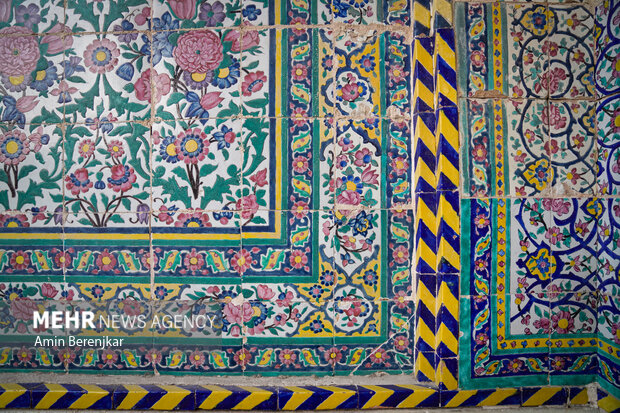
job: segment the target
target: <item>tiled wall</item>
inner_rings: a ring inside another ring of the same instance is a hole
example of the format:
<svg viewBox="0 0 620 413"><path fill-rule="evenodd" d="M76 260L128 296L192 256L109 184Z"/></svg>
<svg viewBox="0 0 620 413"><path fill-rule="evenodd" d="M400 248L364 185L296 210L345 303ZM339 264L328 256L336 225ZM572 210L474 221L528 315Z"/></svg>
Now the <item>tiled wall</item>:
<svg viewBox="0 0 620 413"><path fill-rule="evenodd" d="M620 338L616 334L619 319L618 238L617 171L615 148L620 138L615 120L620 78L612 65L618 61L618 4L610 1L597 5L570 2L526 3L456 3L456 38L458 43L462 170L462 231L461 326L472 327L460 340L460 384L474 387L584 383L598 380L609 384L605 387L618 395Z"/></svg>
<svg viewBox="0 0 620 413"><path fill-rule="evenodd" d="M35 1L0 1L0 177L0 277L2 342L0 364L5 371L20 369L188 374L298 374L343 375L379 372L412 374L418 381L436 383L449 404L462 399L455 390L598 383L619 397L620 333L620 200L620 2L595 5L578 2L473 2L378 0L85 1ZM149 320L166 315L218 313L224 320L221 336L190 330L134 328L123 331L126 347L101 349L59 345L43 349L31 345L35 333L52 337L66 333L32 330L30 313L42 309L90 310L106 314L143 314ZM509 390L504 397L519 403L537 392ZM550 398L567 398L572 391L557 389L546 389Z"/></svg>

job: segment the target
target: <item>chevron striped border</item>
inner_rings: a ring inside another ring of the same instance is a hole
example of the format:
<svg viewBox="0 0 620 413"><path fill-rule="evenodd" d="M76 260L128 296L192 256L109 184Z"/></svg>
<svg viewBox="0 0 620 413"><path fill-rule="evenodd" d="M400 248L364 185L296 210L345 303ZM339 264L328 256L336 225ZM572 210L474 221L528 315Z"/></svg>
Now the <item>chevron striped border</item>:
<svg viewBox="0 0 620 413"><path fill-rule="evenodd" d="M199 385L113 385L18 383L0 384L0 408L22 408L36 410L48 409L137 410L251 410L280 411L397 408L412 408L509 406L583 405L593 401L588 399L588 390L583 387L548 387L453 391L436 389L417 385L298 386L271 387ZM620 411L620 401L599 389L598 394L598 405L610 413Z"/></svg>
<svg viewBox="0 0 620 413"><path fill-rule="evenodd" d="M617 398L609 394L604 390L599 388L597 392L597 399L598 397L597 403L598 407L604 411L610 413L620 413L620 399Z"/></svg>

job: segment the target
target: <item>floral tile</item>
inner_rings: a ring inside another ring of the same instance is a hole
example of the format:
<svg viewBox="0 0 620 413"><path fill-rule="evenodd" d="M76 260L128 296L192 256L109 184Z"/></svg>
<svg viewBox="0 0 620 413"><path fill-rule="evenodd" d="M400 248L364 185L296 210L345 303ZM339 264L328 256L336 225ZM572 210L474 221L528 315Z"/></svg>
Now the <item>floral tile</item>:
<svg viewBox="0 0 620 413"><path fill-rule="evenodd" d="M315 116L324 117L333 115L333 77L333 35L330 29L266 29L264 30L248 30L243 33L243 42L248 45L242 50L242 61L241 98L244 115L251 116L288 117L302 121L303 119ZM290 63L286 73L280 73L275 63L277 51L282 46L290 56ZM283 90L290 90L290 98L284 95L269 99L277 90L282 90L284 84L288 85ZM318 47L318 53L314 54L308 52L311 47ZM315 64L318 68L318 76L312 69Z"/></svg>
<svg viewBox="0 0 620 413"><path fill-rule="evenodd" d="M556 262L556 270L551 275L551 282L548 287L549 294L560 292L594 292L598 286L596 274L598 266L597 257L599 253L598 240L596 234L601 208L600 201L586 198L576 199L577 198L567 199L558 198L542 200L551 214L548 231L551 250Z"/></svg>
<svg viewBox="0 0 620 413"><path fill-rule="evenodd" d="M518 98L537 98L544 99L549 96L549 60L547 54L548 45L547 38L554 23L554 16L546 5L537 3L457 3L455 12L457 17L456 38L466 41L468 53L458 53L462 67L467 68L461 72L460 92L468 96L472 96L489 91L496 95L502 95ZM488 31L491 26L498 30Z"/></svg>
<svg viewBox="0 0 620 413"><path fill-rule="evenodd" d="M550 318L551 326L551 346L556 348L567 347L580 347L591 348L590 339L596 336L597 326L597 298L595 293L561 293L550 299L551 309L551 314Z"/></svg>
<svg viewBox="0 0 620 413"><path fill-rule="evenodd" d="M605 347L611 346L616 347L620 342L620 316L618 315L620 307L620 300L618 294L614 293L615 294L602 294L599 299L597 308L598 324L598 336L599 340L603 340Z"/></svg>
<svg viewBox="0 0 620 413"><path fill-rule="evenodd" d="M336 326L335 343L337 347L341 345L348 356L335 365L335 375L351 374L353 372L363 372L380 371L387 368L398 374L412 374L414 361L413 347L415 307L413 302L407 301L380 300L372 302L366 302L356 297L337 301L335 305L337 322ZM351 337L363 335L369 337L374 335L371 329L375 329L375 334L382 329L387 329L391 338L387 341L373 340L364 345L354 343ZM372 319L378 306L386 306L389 313L389 319Z"/></svg>
<svg viewBox="0 0 620 413"><path fill-rule="evenodd" d="M620 77L618 74L617 64L620 54L620 33L617 28L617 12L612 12L611 2L605 2L597 6L594 18L596 22L594 30L594 34L596 41L596 49L598 53L595 70L596 96L600 98L620 91Z"/></svg>
<svg viewBox="0 0 620 413"><path fill-rule="evenodd" d="M168 2L161 0L153 0L153 12L154 30L165 30L203 28L226 27L231 27L240 25L241 21L241 15L243 11L241 0L226 1L186 1ZM159 27L157 20L154 19L159 19Z"/></svg>
<svg viewBox="0 0 620 413"><path fill-rule="evenodd" d="M611 97L600 103L597 109L596 120L598 126L597 130L597 134L599 175L597 180L599 187L599 194L604 195L617 195L619 192L618 186L620 185L620 152L618 151L619 145L617 141L614 137L620 132L620 127L616 125L620 122L620 100L616 97Z"/></svg>
<svg viewBox="0 0 620 413"><path fill-rule="evenodd" d="M241 43L240 31L233 29L214 29L216 30L159 32L154 36L166 45L162 49L161 58L153 54L153 68L158 74L158 79L155 83L155 89L161 92L161 102L153 101L155 115L164 120L185 118L190 123L208 118L229 117L239 114L240 99L239 94L240 68L242 51L252 47L256 47L256 43ZM191 57L197 54L202 57L198 60Z"/></svg>
<svg viewBox="0 0 620 413"><path fill-rule="evenodd" d="M0 34L0 45L3 50L15 50L14 54L4 56L0 65L0 91L3 96L1 121L24 128L25 123L60 123L63 119L63 105L65 98L63 93L66 89L64 65L64 55L65 49L71 47L71 37L64 37L51 34L43 36L34 36L30 34L28 29L24 27L5 27L2 31L14 31L14 33Z"/></svg>
<svg viewBox="0 0 620 413"><path fill-rule="evenodd" d="M597 257L599 261L597 277L601 293L612 295L620 291L620 283L617 278L617 270L620 266L620 258L616 250L620 239L620 223L618 219L620 211L620 201L617 199L601 199L600 204L601 212L599 220L597 224L597 240L599 247Z"/></svg>
<svg viewBox="0 0 620 413"><path fill-rule="evenodd" d="M344 34L335 39L335 53L338 65L335 76L335 99L337 112L343 115L367 116L373 114L379 116L383 113L381 103L379 86L380 82L380 67L379 62L382 57L381 49L384 38L374 31L369 31L365 33L358 33Z"/></svg>
<svg viewBox="0 0 620 413"><path fill-rule="evenodd" d="M57 207L62 205L63 199L63 187L58 182L62 181L65 162L63 151L63 130L57 125L31 125L20 127L14 123L1 123L0 128L0 158L3 168L0 172L0 210L4 212L9 211L27 211L45 213L53 213Z"/></svg>
<svg viewBox="0 0 620 413"><path fill-rule="evenodd" d="M509 183L510 194L517 196L527 196L545 192L549 188L553 178L553 174L547 148L549 144L548 135L548 126L554 114L545 102L537 100L529 100L523 101L513 100L505 104L506 118L508 169L512 171Z"/></svg>
<svg viewBox="0 0 620 413"><path fill-rule="evenodd" d="M68 158L65 163L65 175L63 180L65 185L64 208L73 213L81 212L112 217L115 213L132 212L145 215L149 212L151 195L150 184L150 136L148 128L136 123L120 124L100 121L89 125L79 124L66 126L64 147ZM101 222L97 221L99 226L106 226L106 217ZM148 218L144 217L139 220L146 222Z"/></svg>
<svg viewBox="0 0 620 413"><path fill-rule="evenodd" d="M552 190L555 195L565 196L578 193L591 195L597 192L596 178L597 172L597 146L595 136L595 104L587 102L549 102L549 121L550 137L547 151L551 159L551 164L553 169L554 183Z"/></svg>
<svg viewBox="0 0 620 413"><path fill-rule="evenodd" d="M142 35L127 33L98 35L92 34L74 35L69 37L71 44L65 55L65 85L61 85L63 94L65 118L70 122L79 123L93 123L111 121L143 120L151 116L151 97L147 86L150 82L148 38ZM159 87L159 77L155 85ZM137 77L136 72L143 74Z"/></svg>
<svg viewBox="0 0 620 413"><path fill-rule="evenodd" d="M493 310L493 315L503 311L499 306L517 311L522 302L517 304L517 296L474 296L461 298L461 320L470 320L473 325L472 331L461 340L462 345L470 351L477 352L484 350L484 355L473 371L473 379L480 379L497 374L516 380L520 377L527 377L529 381L542 385L548 383L548 377L544 373L548 372L549 347L547 345L549 334L547 324L538 322L536 327L533 323L548 317L548 306L544 301L528 302L531 308L536 303L539 313L534 319L525 316L516 318L517 329L524 332L527 327L541 333L537 336L527 335L525 340L523 335L519 335L517 341L505 336L505 326L502 332L490 329L493 322L490 317L486 318L480 316ZM506 349L512 347L529 348L528 355L504 353L493 354L499 349ZM461 360L461 367L470 369L474 366L469 366ZM521 325L521 320L527 320L531 326ZM509 300L508 305L505 300Z"/></svg>
<svg viewBox="0 0 620 413"><path fill-rule="evenodd" d="M153 168L152 173L153 209L160 212L190 209L198 209L206 211L221 211L227 219L232 218L233 212L241 209L241 203L236 202L241 190L239 166L243 157L241 127L234 119L197 119L193 123L182 121L154 123L152 127L153 140L152 145Z"/></svg>
<svg viewBox="0 0 620 413"><path fill-rule="evenodd" d="M16 281L23 280L23 275L40 276L45 280L63 281L64 271L67 265L65 258L62 221L55 215L41 211L30 211L25 212L7 211L0 214L0 232L2 240L0 247L0 271L8 276L17 275ZM24 233L34 237L41 237L47 239L34 243L24 241Z"/></svg>
<svg viewBox="0 0 620 413"><path fill-rule="evenodd" d="M383 10L380 10L381 1L377 0L334 0L330 1L332 10L334 22L339 22L353 24L366 24L377 23L381 21L379 13L383 14Z"/></svg>
<svg viewBox="0 0 620 413"><path fill-rule="evenodd" d="M37 33L41 34L58 32L65 20L65 13L63 1L59 0L27 1L16 0L18 1L8 1L3 5L0 17L0 27L1 33Z"/></svg>
<svg viewBox="0 0 620 413"><path fill-rule="evenodd" d="M559 98L594 97L594 68L595 58L593 26L593 16L584 6L549 6L549 13L554 26L550 26L545 51L549 58L549 69L548 73L549 93L549 98Z"/></svg>
<svg viewBox="0 0 620 413"><path fill-rule="evenodd" d="M500 295L491 297L492 308L497 311L499 322L497 332L498 348L526 348L535 349L542 354L546 354L544 361L548 357L549 349L548 339L552 327L549 322L550 310L549 299L545 293L531 294ZM540 364L537 359L529 367L535 370L548 371L548 363ZM521 364L520 369L527 367ZM511 366L514 371L517 366ZM506 323L501 322L505 319Z"/></svg>
<svg viewBox="0 0 620 413"><path fill-rule="evenodd" d="M151 2L144 2L128 0L123 0L115 2L89 2L86 0L67 0L65 11L66 16L65 23L72 33L89 32L99 32L144 30L148 29L147 23L150 18Z"/></svg>
<svg viewBox="0 0 620 413"><path fill-rule="evenodd" d="M464 156L463 189L468 196L481 197L494 195L501 196L529 196L549 193L554 177L549 151L549 111L547 103L541 100L493 100L469 99L461 103L461 109L464 149L468 156Z"/></svg>

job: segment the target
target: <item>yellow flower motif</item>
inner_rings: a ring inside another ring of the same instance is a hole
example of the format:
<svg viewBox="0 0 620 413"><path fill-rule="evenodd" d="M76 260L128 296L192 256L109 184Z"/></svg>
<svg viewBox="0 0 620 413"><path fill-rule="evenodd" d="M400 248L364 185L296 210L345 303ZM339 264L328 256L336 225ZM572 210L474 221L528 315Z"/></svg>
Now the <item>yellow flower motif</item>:
<svg viewBox="0 0 620 413"><path fill-rule="evenodd" d="M551 183L553 179L553 169L551 168L547 159L541 159L536 162L532 164L525 170L523 175L527 182L533 185L539 191L546 189L547 185Z"/></svg>
<svg viewBox="0 0 620 413"><path fill-rule="evenodd" d="M542 281L549 279L551 274L555 272L556 266L556 261L554 257L550 255L548 250L543 248L538 251L537 255L533 256L529 258L526 264L527 267L533 275L538 277Z"/></svg>

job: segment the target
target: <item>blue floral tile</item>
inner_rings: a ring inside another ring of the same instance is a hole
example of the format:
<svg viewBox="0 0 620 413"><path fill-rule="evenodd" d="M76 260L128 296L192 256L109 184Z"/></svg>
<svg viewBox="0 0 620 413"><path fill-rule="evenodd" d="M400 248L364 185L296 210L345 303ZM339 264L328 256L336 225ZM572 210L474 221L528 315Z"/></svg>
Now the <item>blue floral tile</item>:
<svg viewBox="0 0 620 413"><path fill-rule="evenodd" d="M620 237L620 224L619 220L620 208L620 201L613 199L602 199L600 202L601 211L599 220L597 224L597 240L599 247L597 257L599 261L597 279L600 291L605 294L613 295L620 290L620 283L616 277L617 269L620 265L620 258L616 251Z"/></svg>
<svg viewBox="0 0 620 413"><path fill-rule="evenodd" d="M544 199L551 213L551 218L549 232L553 234L550 240L551 247L556 263L556 271L551 276L551 282L548 288L548 294L562 292L581 292L586 293L595 291L598 285L596 274L598 266L597 256L599 252L598 240L596 235L601 209L600 201L588 198L576 199L557 199Z"/></svg>
<svg viewBox="0 0 620 413"><path fill-rule="evenodd" d="M0 29L1 33L34 33L43 34L60 32L65 19L65 11L63 1L57 0L29 1L22 1L18 0L4 2L0 12Z"/></svg>
<svg viewBox="0 0 620 413"><path fill-rule="evenodd" d="M565 102L549 102L549 125L550 135L547 150L549 154L554 175L554 184L552 190L555 195L565 196L579 193L592 195L598 191L596 179L597 173L597 149L595 133L595 104L587 102Z"/></svg>
<svg viewBox="0 0 620 413"><path fill-rule="evenodd" d="M13 123L0 124L0 162L3 166L0 182L0 211L5 212L12 211L35 212L35 216L39 214L52 214L63 202L63 190L61 182L65 164L63 152L63 132L59 126L51 125L29 125L21 129Z"/></svg>
<svg viewBox="0 0 620 413"><path fill-rule="evenodd" d="M153 12L154 30L190 29L197 28L231 27L239 25L241 21L242 7L242 1L238 0L230 1L206 1L186 0L169 2L161 0L153 0Z"/></svg>
<svg viewBox="0 0 620 413"><path fill-rule="evenodd" d="M217 30L162 32L155 35L161 37L163 42L170 46L170 53L162 53L162 58L153 57L153 68L158 74L158 80L155 84L155 90L161 90L162 100L153 101L155 115L164 120L178 119L182 118L191 123L208 118L236 116L239 112L240 100L239 96L240 78L241 52L249 48L256 47L257 43L245 43L241 41L241 32L234 29ZM202 57L199 59L192 58L198 54Z"/></svg>
<svg viewBox="0 0 620 413"><path fill-rule="evenodd" d="M72 44L66 51L65 60L66 86L64 91L69 94L64 96L64 112L68 122L90 123L104 121L119 121L140 120L150 117L151 111L150 80L152 74L149 70L149 52L148 39L144 36L117 35L111 34L101 35L86 34L70 36ZM155 81L157 90L162 94L170 89L164 85L158 90L160 78Z"/></svg>
<svg viewBox="0 0 620 413"><path fill-rule="evenodd" d="M596 118L598 127L596 136L598 147L598 183L599 195L617 195L620 182L620 154L618 151L618 141L614 138L620 131L620 127L616 126L620 120L620 100L616 97L610 97L600 103L597 109Z"/></svg>
<svg viewBox="0 0 620 413"><path fill-rule="evenodd" d="M233 212L241 209L241 203L237 203L237 193L241 191L239 166L242 159L242 138L239 124L232 119L203 119L193 123L183 121L154 123L152 127L152 154L153 164L152 175L153 209L162 212L170 212L188 209L199 209L207 211L220 211L230 218Z"/></svg>
<svg viewBox="0 0 620 413"><path fill-rule="evenodd" d="M68 39L55 35L35 36L17 32L12 34L1 35L2 49L6 51L13 50L13 54L4 56L0 69L0 84L3 100L1 120L23 128L26 123L58 123L63 121L63 108L64 98L62 92L67 85L64 79L64 53L66 48L70 47Z"/></svg>

